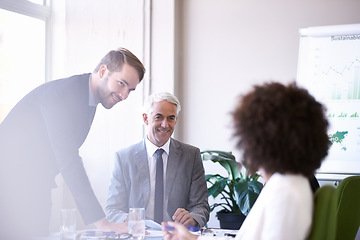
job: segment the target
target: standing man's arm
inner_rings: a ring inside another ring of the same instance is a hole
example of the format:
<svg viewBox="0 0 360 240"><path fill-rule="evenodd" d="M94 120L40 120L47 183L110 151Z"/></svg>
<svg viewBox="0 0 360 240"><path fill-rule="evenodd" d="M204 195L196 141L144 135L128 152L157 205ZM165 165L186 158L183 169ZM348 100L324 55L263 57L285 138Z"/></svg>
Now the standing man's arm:
<svg viewBox="0 0 360 240"><path fill-rule="evenodd" d="M129 208L129 204L128 199L129 193L127 189L126 183L123 172L126 168L121 166L120 156L116 152L113 173L110 184L106 204L106 211L107 219L111 222L124 222L128 216L127 211Z"/></svg>
<svg viewBox="0 0 360 240"><path fill-rule="evenodd" d="M41 105L41 112L48 137L49 145L54 156L58 170L62 175L71 193L83 219L85 224L90 224L103 219L105 215L103 210L95 195L83 165L82 159L79 155L79 149L85 139L90 128L88 121L88 115L85 99L83 103L80 99L76 102L70 101L75 98L68 96L71 94L63 96L62 94L66 90L62 89L57 91L45 91L41 96L39 101Z"/></svg>
<svg viewBox="0 0 360 240"><path fill-rule="evenodd" d="M111 223L106 220L104 212L94 193L87 175L81 158L79 155L79 148L84 142L90 128L88 105L88 89L81 87L82 91L75 87L70 87L71 91L67 88L64 89L56 88L56 91L45 91L38 96L42 120L44 129L47 133L48 138L49 146L56 162L57 169L48 169L49 174L53 174L60 171L74 199L85 224L90 224L94 223L97 228L103 231L115 231L119 233L127 232L127 224L123 223ZM84 75L85 81L87 87L88 76Z"/></svg>
<svg viewBox="0 0 360 240"><path fill-rule="evenodd" d="M173 220L181 223L185 225L190 225L203 227L208 222L210 210L208 202L208 193L203 164L200 153L200 149L197 149L193 160L194 162L192 174L192 179L189 194L189 199L187 209L179 208L176 211L173 216Z"/></svg>
<svg viewBox="0 0 360 240"><path fill-rule="evenodd" d="M127 223L111 223L105 218L105 214L95 195L83 165L82 159L79 155L78 150L80 148L78 136L73 136L68 132L72 133L77 132L78 129L59 113L66 113L66 111L60 111L50 105L48 106L44 105L42 111L43 111L45 124L48 131L51 146L56 160L57 166L63 177L76 203L84 222L86 225L94 223L96 227L102 231L114 231L118 233L126 233L128 230ZM48 111L50 107L53 111ZM69 131L64 131L65 128Z"/></svg>

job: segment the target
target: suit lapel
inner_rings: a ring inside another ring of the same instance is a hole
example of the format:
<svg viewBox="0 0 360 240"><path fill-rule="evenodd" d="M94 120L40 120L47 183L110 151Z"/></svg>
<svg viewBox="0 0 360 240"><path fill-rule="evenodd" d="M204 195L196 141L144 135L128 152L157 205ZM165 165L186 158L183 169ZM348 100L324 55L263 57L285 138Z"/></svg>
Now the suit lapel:
<svg viewBox="0 0 360 240"><path fill-rule="evenodd" d="M167 199L167 195L168 196L174 182L174 181L178 167L181 158L182 150L180 146L176 140L171 139L169 151L169 155L168 159L166 172L165 191L165 199Z"/></svg>
<svg viewBox="0 0 360 240"><path fill-rule="evenodd" d="M140 182L137 184L141 184L144 198L144 202L146 206L150 196L150 179L149 170L148 159L145 144L143 140L141 143L139 143L137 148L134 154L134 160L136 167L137 170L139 174Z"/></svg>

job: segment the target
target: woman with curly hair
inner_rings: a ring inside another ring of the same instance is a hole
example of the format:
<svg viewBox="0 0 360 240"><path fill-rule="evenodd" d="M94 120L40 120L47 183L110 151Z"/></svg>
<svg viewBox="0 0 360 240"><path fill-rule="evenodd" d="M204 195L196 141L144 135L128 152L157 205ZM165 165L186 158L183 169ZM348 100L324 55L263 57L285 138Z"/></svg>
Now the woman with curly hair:
<svg viewBox="0 0 360 240"><path fill-rule="evenodd" d="M267 83L255 87L252 91L240 99L233 113L234 131L234 136L237 140L237 147L243 151L243 163L251 173L259 172L265 180L265 186L236 236L235 240L244 239L248 240L257 239L306 239L310 232L312 223L313 201L313 194L308 180L320 166L322 161L328 152L329 142L327 134L328 122L325 116L324 106L318 102L305 90L292 83L287 86L279 83ZM211 238L207 236L197 236L192 234L184 227L176 223L169 222L164 224L163 231L166 240L175 239L179 240L186 239L190 240L195 239L201 240ZM167 231L164 225L169 225L175 228L174 232Z"/></svg>

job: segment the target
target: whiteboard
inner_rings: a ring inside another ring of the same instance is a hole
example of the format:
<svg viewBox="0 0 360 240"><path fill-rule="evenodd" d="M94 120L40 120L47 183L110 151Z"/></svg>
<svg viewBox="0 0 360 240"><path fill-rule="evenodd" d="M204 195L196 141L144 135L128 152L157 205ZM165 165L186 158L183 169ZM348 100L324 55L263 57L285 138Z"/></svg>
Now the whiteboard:
<svg viewBox="0 0 360 240"><path fill-rule="evenodd" d="M300 38L298 62L297 79L298 85L306 88L317 100L325 105L327 109L326 114L330 124L328 133L330 141L332 142L328 155L317 172L319 174L345 174L356 175L360 174L360 67L360 24L351 24L347 25L321 26L300 29Z"/></svg>

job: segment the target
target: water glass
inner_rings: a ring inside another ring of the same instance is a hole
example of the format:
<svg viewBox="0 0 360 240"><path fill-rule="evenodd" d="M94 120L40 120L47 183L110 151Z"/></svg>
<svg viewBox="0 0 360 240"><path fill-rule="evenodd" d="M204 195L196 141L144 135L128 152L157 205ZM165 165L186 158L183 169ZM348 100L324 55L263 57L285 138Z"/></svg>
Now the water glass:
<svg viewBox="0 0 360 240"><path fill-rule="evenodd" d="M128 224L128 233L132 235L134 239L144 239L145 237L145 209L143 208L131 208L129 209Z"/></svg>
<svg viewBox="0 0 360 240"><path fill-rule="evenodd" d="M60 232L61 236L61 240L75 240L76 236L76 209L61 209L61 228Z"/></svg>

